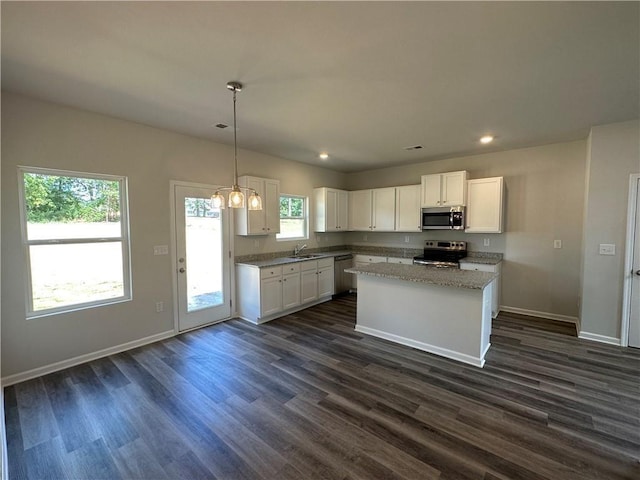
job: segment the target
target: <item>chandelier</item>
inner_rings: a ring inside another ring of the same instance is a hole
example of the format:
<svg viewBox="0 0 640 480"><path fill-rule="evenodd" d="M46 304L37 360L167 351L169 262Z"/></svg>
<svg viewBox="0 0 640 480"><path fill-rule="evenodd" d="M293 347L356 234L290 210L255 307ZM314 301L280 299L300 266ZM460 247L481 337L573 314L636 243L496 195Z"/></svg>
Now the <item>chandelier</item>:
<svg viewBox="0 0 640 480"><path fill-rule="evenodd" d="M233 208L245 208L245 197L243 190L249 192L248 205L248 210L262 210L262 201L255 189L247 187L239 187L238 182L237 153L237 137L236 114L236 96L237 92L241 91L243 86L240 82L232 81L227 83L227 88L233 92L233 119L234 141L234 170L233 183L231 187L219 187L211 197L212 207L219 209L225 209L225 197L219 192L228 191L228 207Z"/></svg>

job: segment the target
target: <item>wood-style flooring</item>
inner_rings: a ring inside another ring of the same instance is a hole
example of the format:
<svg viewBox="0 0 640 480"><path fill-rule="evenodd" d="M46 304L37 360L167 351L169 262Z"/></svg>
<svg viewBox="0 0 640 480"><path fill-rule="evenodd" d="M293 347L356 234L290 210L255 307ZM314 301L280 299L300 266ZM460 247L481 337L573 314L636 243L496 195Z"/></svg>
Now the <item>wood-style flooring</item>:
<svg viewBox="0 0 640 480"><path fill-rule="evenodd" d="M492 345L483 370L355 332L355 298L349 295L258 327L237 319L5 388L5 402L10 479L297 479L531 479L640 479L640 351L579 340L568 325L502 313L494 323Z"/></svg>

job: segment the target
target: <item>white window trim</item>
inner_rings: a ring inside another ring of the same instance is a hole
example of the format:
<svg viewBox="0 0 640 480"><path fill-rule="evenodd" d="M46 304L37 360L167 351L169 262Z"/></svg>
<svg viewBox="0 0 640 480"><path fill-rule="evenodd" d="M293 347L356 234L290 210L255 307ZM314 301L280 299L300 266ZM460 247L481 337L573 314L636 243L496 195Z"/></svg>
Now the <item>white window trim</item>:
<svg viewBox="0 0 640 480"><path fill-rule="evenodd" d="M132 301L129 218L128 187L127 177L111 175L34 167L18 166L20 220L21 224L23 253L24 252L26 286L25 291L26 318L31 319L76 311L100 306ZM66 176L86 178L99 180L116 181L120 184L120 199L121 231L119 237L105 237L40 240L28 240L25 189L25 180L23 176L27 173L57 176ZM120 242L122 246L123 288L124 295L111 298L34 311L31 273L30 246L37 245L53 245L87 243L103 243L106 242Z"/></svg>
<svg viewBox="0 0 640 480"><path fill-rule="evenodd" d="M284 193L280 193L278 201L278 217L280 221L283 217L280 217L279 209L280 205L280 197L298 198L304 200L304 235L296 237L278 237L280 233L276 234L276 241L281 242L291 241L308 240L309 238L309 200L307 196L301 195L290 194ZM284 217L285 218L295 219L299 219L299 217Z"/></svg>

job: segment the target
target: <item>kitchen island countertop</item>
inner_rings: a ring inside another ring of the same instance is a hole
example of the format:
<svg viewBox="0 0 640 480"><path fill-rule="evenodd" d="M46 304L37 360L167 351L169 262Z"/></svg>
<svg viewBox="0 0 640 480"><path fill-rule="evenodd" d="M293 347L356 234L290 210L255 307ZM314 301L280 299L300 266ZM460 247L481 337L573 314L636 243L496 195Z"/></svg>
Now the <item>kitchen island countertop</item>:
<svg viewBox="0 0 640 480"><path fill-rule="evenodd" d="M494 273L455 269L457 268L437 268L427 267L420 265L412 265L381 263L377 263L359 267L353 267L345 270L345 272L363 275L374 276L441 286L481 290L494 280L498 275Z"/></svg>

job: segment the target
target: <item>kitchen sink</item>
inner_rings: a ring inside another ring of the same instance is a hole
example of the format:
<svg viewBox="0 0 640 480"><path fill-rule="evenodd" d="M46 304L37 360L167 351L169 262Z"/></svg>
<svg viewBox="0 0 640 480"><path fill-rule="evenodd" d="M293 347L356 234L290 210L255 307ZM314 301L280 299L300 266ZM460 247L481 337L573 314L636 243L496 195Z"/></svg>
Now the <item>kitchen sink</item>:
<svg viewBox="0 0 640 480"><path fill-rule="evenodd" d="M326 255L320 254L303 254L305 255L300 255L288 257L288 258L295 259L303 260L308 259L313 259L323 257L327 256Z"/></svg>

